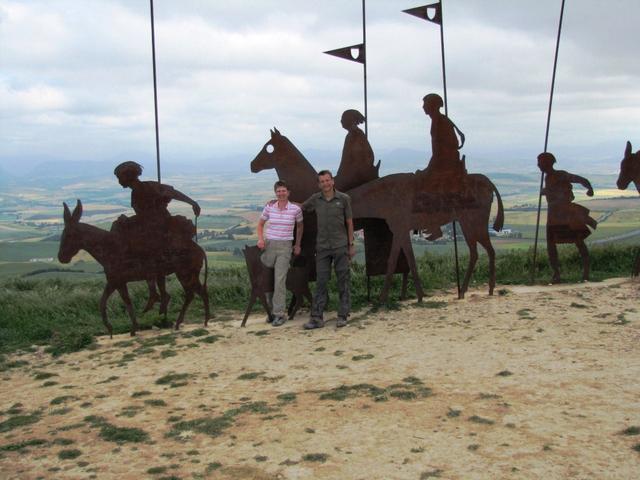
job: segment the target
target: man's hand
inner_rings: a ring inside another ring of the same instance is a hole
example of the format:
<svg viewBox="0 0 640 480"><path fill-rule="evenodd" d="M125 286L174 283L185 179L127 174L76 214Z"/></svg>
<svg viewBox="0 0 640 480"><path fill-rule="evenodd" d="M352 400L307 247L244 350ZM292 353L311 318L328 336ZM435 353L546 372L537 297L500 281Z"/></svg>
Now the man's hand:
<svg viewBox="0 0 640 480"><path fill-rule="evenodd" d="M592 188L589 188L586 193L588 195L586 196L592 197L594 194L594 192Z"/></svg>
<svg viewBox="0 0 640 480"><path fill-rule="evenodd" d="M198 203L196 202L195 201L192 207L194 213L196 217L200 215L201 211L201 209Z"/></svg>
<svg viewBox="0 0 640 480"><path fill-rule="evenodd" d="M356 249L355 244L351 245L350 245L348 250L350 259L353 259L356 254Z"/></svg>
<svg viewBox="0 0 640 480"><path fill-rule="evenodd" d="M294 245L293 251L294 255L295 256L299 256L301 252L301 247L298 245Z"/></svg>
<svg viewBox="0 0 640 480"><path fill-rule="evenodd" d="M261 250L263 250L265 248L265 244L264 239L259 239L257 243L258 248Z"/></svg>

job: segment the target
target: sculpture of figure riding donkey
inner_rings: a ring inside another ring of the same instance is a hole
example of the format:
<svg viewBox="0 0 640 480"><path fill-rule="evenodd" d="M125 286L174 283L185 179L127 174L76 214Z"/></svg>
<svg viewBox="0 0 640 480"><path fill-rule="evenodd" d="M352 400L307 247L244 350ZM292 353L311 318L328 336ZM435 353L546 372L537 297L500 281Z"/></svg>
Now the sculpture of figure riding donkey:
<svg viewBox="0 0 640 480"><path fill-rule="evenodd" d="M440 208L438 212L419 211L413 212L413 202L423 183L415 173L404 173L391 175L373 180L346 192L352 199L353 218L372 218L384 220L393 234L391 249L387 261L387 270L383 289L380 295L380 301L386 301L394 271L401 253L404 253L412 273L418 299L422 299L423 293L410 240L410 231L436 225L443 225L455 220L459 221L470 252L469 264L461 290L461 295L466 291L478 257L477 242L484 247L489 257L489 293L493 294L495 283L495 254L487 230L494 193L498 202L498 212L493 227L497 231L502 229L504 218L502 201L496 188L488 178L480 174L470 174L466 176L466 191L472 197L471 201L450 205L448 209ZM301 202L317 190L317 176L314 168L287 138L274 128L270 137L251 164L251 169L254 173L265 169L276 168L279 177L292 186L291 199Z"/></svg>
<svg viewBox="0 0 640 480"><path fill-rule="evenodd" d="M621 162L619 176L617 180L617 187L621 190L626 190L631 182L634 183L639 194L640 194L640 151L632 152L632 144L627 140L624 156ZM632 272L632 276L637 276L640 272L640 252L638 252L634 261Z"/></svg>

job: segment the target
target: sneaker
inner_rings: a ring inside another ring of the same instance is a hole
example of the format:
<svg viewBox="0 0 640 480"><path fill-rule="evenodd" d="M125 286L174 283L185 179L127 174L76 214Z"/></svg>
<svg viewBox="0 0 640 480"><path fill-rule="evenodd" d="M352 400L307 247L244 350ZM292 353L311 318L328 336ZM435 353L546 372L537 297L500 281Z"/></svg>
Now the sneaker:
<svg viewBox="0 0 640 480"><path fill-rule="evenodd" d="M273 315L269 314L268 315L266 319L266 323L271 323L273 322L275 317Z"/></svg>
<svg viewBox="0 0 640 480"><path fill-rule="evenodd" d="M336 322L336 327L338 328L345 327L347 324L347 320L345 317L339 316Z"/></svg>
<svg viewBox="0 0 640 480"><path fill-rule="evenodd" d="M276 316L273 321L272 324L272 326L277 327L282 325L285 323L285 319L284 316Z"/></svg>
<svg viewBox="0 0 640 480"><path fill-rule="evenodd" d="M309 321L305 324L304 324L303 328L307 330L313 329L320 328L324 327L324 323L322 319L318 317L311 317Z"/></svg>

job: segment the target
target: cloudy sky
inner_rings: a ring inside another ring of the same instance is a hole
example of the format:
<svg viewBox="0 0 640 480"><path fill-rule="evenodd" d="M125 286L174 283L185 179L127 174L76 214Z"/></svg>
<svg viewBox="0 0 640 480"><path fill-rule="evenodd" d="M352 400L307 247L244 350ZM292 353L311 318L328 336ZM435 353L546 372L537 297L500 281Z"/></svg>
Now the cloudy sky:
<svg viewBox="0 0 640 480"><path fill-rule="evenodd" d="M304 152L323 152L338 157L345 136L338 119L347 107L363 110L362 65L322 54L326 50L358 43L362 40L361 0L232 0L155 0L156 39L161 153L163 162L222 162L230 158L248 163L268 139L270 127L276 126ZM78 161L101 161L125 157L135 160L155 157L149 0L0 0L0 163L4 167L38 158ZM535 157L543 148L553 58L561 0L444 0L445 36L450 118L467 134L466 159L475 171L535 167ZM637 35L640 4L637 0L566 0L549 147L562 161L599 165L615 172L627 139L640 145L640 66ZM425 3L402 0L368 0L367 5L369 139L377 155L391 172L399 149L417 151L425 162L429 155L428 120L421 109L421 98L429 92L442 92L439 27L400 12Z"/></svg>

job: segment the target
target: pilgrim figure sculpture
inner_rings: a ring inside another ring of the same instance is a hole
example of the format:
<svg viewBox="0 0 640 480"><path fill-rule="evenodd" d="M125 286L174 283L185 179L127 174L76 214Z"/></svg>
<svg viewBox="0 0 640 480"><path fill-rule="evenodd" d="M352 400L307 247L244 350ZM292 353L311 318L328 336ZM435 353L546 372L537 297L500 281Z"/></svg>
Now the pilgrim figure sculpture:
<svg viewBox="0 0 640 480"><path fill-rule="evenodd" d="M191 205L195 215L199 217L201 209L197 202L171 186L154 181L141 181L139 178L142 173L142 166L135 162L129 161L120 164L113 171L122 187L131 189L131 205L135 212L135 216L127 217L123 214L114 222L111 230L124 238L128 248L133 255L147 257L161 257L172 249L180 249L190 244L196 232L193 223L185 217L180 215L172 216L168 210L168 204L173 200L181 201Z"/></svg>
<svg viewBox="0 0 640 480"><path fill-rule="evenodd" d="M423 98L423 109L425 113L431 120L430 132L432 155L426 168L416 172L417 182L417 192L413 207L413 212L437 212L451 208L452 204L461 203L464 189L464 180L466 173L464 158L460 158L459 150L463 147L465 139L464 135L452 121L439 110L443 107L443 100L438 94L430 93ZM427 240L434 240L442 236L440 225L435 222L426 228L430 233Z"/></svg>
<svg viewBox="0 0 640 480"><path fill-rule="evenodd" d="M341 119L341 125L347 131L342 152L341 162L336 175L336 188L341 191L345 191L354 188L378 177L379 164L374 167L374 154L371 146L365 134L358 126L365 121L365 117L358 110L350 109L343 112Z"/></svg>
<svg viewBox="0 0 640 480"><path fill-rule="evenodd" d="M538 155L538 167L544 174L544 186L542 193L546 198L548 206L546 234L548 254L553 273L550 283L557 283L561 281L560 274L557 244L562 243L574 243L578 249L583 263L583 272L582 281L589 280L589 253L584 241L597 226L597 221L589 215L589 209L573 202L574 198L572 183L583 185L587 190L586 194L591 197L594 193L592 186L586 178L561 170L555 170L553 166L556 162L555 156L547 151Z"/></svg>

